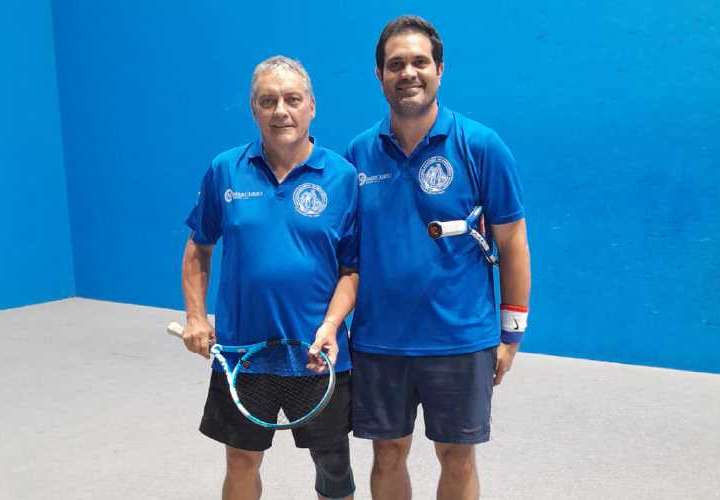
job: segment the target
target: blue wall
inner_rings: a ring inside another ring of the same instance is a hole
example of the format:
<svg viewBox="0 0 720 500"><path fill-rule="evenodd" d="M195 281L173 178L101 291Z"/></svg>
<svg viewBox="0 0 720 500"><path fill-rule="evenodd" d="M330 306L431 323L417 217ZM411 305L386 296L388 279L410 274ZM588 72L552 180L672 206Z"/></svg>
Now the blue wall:
<svg viewBox="0 0 720 500"><path fill-rule="evenodd" d="M0 137L0 309L69 297L74 294L74 284L69 220L57 91L51 17L49 0L19 1L3 1L0 10Z"/></svg>
<svg viewBox="0 0 720 500"><path fill-rule="evenodd" d="M638 0L634 2L519 2L503 5L464 2L457 8L425 0L413 4L414 11L434 21L446 40L446 69L442 92L443 103L497 129L516 154L525 186L534 268L532 327L523 350L698 370L720 371L720 283L718 185L720 181L720 4L707 1L683 5L671 0ZM179 262L186 231L182 220L194 202L199 181L213 154L255 136L246 100L251 68L263 58L281 52L302 59L314 79L319 107L313 133L325 144L341 151L348 140L381 116L386 107L373 73L373 47L384 22L408 9L403 2L319 2L309 4L272 0L259 3L217 2L84 2L55 2L54 20L78 295L110 300L180 308Z"/></svg>

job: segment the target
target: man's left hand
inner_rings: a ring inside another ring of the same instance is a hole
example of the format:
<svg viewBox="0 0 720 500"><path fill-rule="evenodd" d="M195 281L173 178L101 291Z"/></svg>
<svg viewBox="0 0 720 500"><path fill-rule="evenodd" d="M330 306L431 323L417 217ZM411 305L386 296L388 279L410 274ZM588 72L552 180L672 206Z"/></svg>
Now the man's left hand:
<svg viewBox="0 0 720 500"><path fill-rule="evenodd" d="M515 355L519 348L520 343L509 344L501 343L497 348L497 360L495 369L494 384L496 386L502 382L504 376L511 368Z"/></svg>
<svg viewBox="0 0 720 500"><path fill-rule="evenodd" d="M329 321L326 321L321 324L316 333L314 342L310 348L307 368L318 373L325 371L327 368L323 359L319 354L321 350L325 352L333 365L335 364L339 348L337 342L337 327Z"/></svg>

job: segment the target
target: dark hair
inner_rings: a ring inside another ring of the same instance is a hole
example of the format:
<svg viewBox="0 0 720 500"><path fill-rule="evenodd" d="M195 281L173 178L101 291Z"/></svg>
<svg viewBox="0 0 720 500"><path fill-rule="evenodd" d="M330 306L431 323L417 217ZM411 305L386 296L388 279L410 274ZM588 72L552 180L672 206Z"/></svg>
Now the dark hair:
<svg viewBox="0 0 720 500"><path fill-rule="evenodd" d="M382 72L385 60L385 46L389 38L404 32L417 32L426 35L429 39L432 45L432 56L436 65L442 64L443 60L443 45L439 34L433 25L421 17L410 15L403 15L389 22L383 30L376 46L376 64L378 69Z"/></svg>

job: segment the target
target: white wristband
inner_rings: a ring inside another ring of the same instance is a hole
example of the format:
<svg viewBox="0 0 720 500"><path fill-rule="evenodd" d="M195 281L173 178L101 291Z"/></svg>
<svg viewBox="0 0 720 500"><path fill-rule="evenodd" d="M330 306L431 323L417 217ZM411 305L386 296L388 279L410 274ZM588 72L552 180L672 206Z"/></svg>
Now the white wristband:
<svg viewBox="0 0 720 500"><path fill-rule="evenodd" d="M526 331L528 320L528 308L523 306L518 306L503 304L501 306L501 329L504 331L518 333L522 333Z"/></svg>

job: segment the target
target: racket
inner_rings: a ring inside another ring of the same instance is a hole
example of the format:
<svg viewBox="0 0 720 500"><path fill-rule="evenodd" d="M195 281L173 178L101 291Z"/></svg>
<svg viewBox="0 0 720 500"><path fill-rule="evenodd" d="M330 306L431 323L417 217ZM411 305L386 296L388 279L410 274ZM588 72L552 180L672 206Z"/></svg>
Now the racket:
<svg viewBox="0 0 720 500"><path fill-rule="evenodd" d="M329 357L322 351L318 353L324 364L322 372L318 373L307 368L310 344L294 339L273 339L249 345L231 346L212 344L210 353L223 369L231 396L239 411L251 422L267 429L292 429L306 424L319 414L329 403L335 387L336 375ZM167 334L182 338L183 328L179 323L173 322L167 326Z"/></svg>
<svg viewBox="0 0 720 500"><path fill-rule="evenodd" d="M439 221L433 221L429 223L427 228L429 236L434 239L453 236L468 234L476 240L482 252L485 259L491 266L498 264L498 257L493 253L493 249L486 239L480 232L475 229L477 223L482 213L482 206L476 206L471 212L467 218L463 220Z"/></svg>

